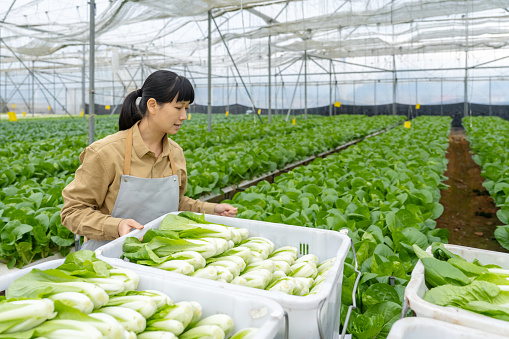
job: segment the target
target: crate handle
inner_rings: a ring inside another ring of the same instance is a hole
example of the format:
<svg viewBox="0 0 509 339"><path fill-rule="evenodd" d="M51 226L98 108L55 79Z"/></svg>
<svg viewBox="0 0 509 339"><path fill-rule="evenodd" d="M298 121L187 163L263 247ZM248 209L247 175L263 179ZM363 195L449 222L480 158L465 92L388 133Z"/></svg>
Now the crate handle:
<svg viewBox="0 0 509 339"><path fill-rule="evenodd" d="M285 326L285 330L284 339L289 339L289 321L288 314L285 310L284 312Z"/></svg>
<svg viewBox="0 0 509 339"><path fill-rule="evenodd" d="M320 301L318 308L317 317L317 324L319 333L319 337L320 339L324 339L325 338L323 332L321 324L321 315L323 306L326 300L326 298L324 298L324 299Z"/></svg>
<svg viewBox="0 0 509 339"><path fill-rule="evenodd" d="M353 251L354 263L354 271L358 274L353 288L352 297L353 305L350 305L348 309L340 339L344 339L345 337L347 328L351 314L352 310L356 309L357 308L356 303L356 296L355 296L361 276L361 272L358 268L358 264L356 256L356 254L354 246L353 239L350 238L352 253ZM344 229L346 230L341 230L340 233L347 235L348 230Z"/></svg>

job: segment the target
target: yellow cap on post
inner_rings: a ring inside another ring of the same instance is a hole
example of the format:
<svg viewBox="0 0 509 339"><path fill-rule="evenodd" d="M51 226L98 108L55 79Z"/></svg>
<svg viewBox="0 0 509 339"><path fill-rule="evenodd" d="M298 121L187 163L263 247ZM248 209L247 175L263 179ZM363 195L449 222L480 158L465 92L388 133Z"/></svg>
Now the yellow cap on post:
<svg viewBox="0 0 509 339"><path fill-rule="evenodd" d="M296 123L296 118L293 118L292 120L292 124L295 125Z"/></svg>
<svg viewBox="0 0 509 339"><path fill-rule="evenodd" d="M188 120L191 120L191 113L189 113Z"/></svg>
<svg viewBox="0 0 509 339"><path fill-rule="evenodd" d="M341 103L336 101L334 104L335 107L340 107L341 105Z"/></svg>
<svg viewBox="0 0 509 339"><path fill-rule="evenodd" d="M105 108L105 110L110 110L110 105L106 105Z"/></svg>
<svg viewBox="0 0 509 339"><path fill-rule="evenodd" d="M410 127L411 129L411 121L406 121L405 120L404 127L409 129Z"/></svg>
<svg viewBox="0 0 509 339"><path fill-rule="evenodd" d="M417 110L420 109L420 104L416 104L416 108Z"/></svg>
<svg viewBox="0 0 509 339"><path fill-rule="evenodd" d="M229 115L229 111L226 111L225 116L228 116Z"/></svg>

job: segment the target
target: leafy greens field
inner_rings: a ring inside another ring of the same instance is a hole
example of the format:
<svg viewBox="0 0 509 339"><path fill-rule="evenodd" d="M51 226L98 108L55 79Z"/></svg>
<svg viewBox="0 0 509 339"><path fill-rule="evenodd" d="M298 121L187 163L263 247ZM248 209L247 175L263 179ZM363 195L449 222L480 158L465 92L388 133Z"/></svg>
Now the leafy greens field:
<svg viewBox="0 0 509 339"><path fill-rule="evenodd" d="M435 228L435 220L442 214L443 208L438 202L440 198L440 189L447 187L442 183L447 162L445 156L451 119L447 117L419 117L413 121L411 130L402 126L357 144L341 152L313 162L276 178L274 184L263 182L240 193L228 202L239 208L238 217L334 230L348 229L349 235L354 241L357 259L363 274L357 295L358 310L354 311L346 330L356 338L381 338L386 337L392 325L400 316L405 287L410 278L410 274L418 259L412 246L416 245L423 249L435 241L447 242L448 230ZM347 306L352 304L352 295L355 279L353 255L351 251L345 263L342 292L342 316L346 315Z"/></svg>
<svg viewBox="0 0 509 339"><path fill-rule="evenodd" d="M0 261L7 263L8 267L22 266L56 252L66 255L74 241L73 234L60 224L60 211L62 202L61 191L73 178L74 172L79 165L78 156L87 145L86 123L83 119L53 118L0 124ZM399 116L382 116L371 118L363 116L341 116L330 118L315 117L304 121L299 120L296 125L285 122L283 116L274 116L274 124L253 124L252 117L238 116L214 116L213 132L207 134L206 115L192 114L192 120L186 122L181 132L172 138L181 145L186 152L189 180L188 196L197 197L206 192L218 192L220 188L284 166L290 163L338 146L350 140L384 128L402 120ZM118 128L118 118L98 117L96 123L97 139L116 132Z"/></svg>
<svg viewBox="0 0 509 339"><path fill-rule="evenodd" d="M483 169L481 174L486 180L483 184L493 198L497 206L501 208L497 213L497 217L506 225L498 226L495 232L495 236L499 243L505 248L509 250L509 208L509 122L498 117L470 117L464 119L463 122L467 134L467 138L474 153L473 160Z"/></svg>

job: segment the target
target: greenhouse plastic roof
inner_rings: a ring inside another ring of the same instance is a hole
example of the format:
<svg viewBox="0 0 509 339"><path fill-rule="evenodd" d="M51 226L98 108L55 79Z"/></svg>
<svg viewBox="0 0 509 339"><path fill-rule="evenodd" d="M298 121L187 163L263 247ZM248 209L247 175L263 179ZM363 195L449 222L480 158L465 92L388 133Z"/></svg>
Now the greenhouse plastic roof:
<svg viewBox="0 0 509 339"><path fill-rule="evenodd" d="M304 0L300 1L264 0L190 0L170 1L148 0L129 1L125 0L98 0L96 6L96 65L119 67L144 62L154 68L172 67L176 65L203 66L207 64L208 11L210 10L236 62L241 67L267 69L268 37L271 36L272 66L282 68L301 58L305 49L309 57L340 60L364 58L444 52L461 53L465 51L506 49L509 42L509 0L366 0ZM1 36L5 43L0 47L2 70L24 68L16 61L37 61L37 68L80 68L82 64L82 47L90 39L87 1L23 0L0 0ZM212 23L213 65L217 67L231 67L232 63L214 23Z"/></svg>

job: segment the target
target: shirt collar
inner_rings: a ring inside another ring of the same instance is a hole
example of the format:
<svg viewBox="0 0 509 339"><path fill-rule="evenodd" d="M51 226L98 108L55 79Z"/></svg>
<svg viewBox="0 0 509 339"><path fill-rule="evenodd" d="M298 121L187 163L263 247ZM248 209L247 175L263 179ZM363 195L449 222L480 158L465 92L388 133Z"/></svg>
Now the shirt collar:
<svg viewBox="0 0 509 339"><path fill-rule="evenodd" d="M139 121L133 126L133 148L140 159L149 152L151 152L143 140L139 128ZM168 156L170 153L170 147L167 135L163 139L163 149L160 157Z"/></svg>

